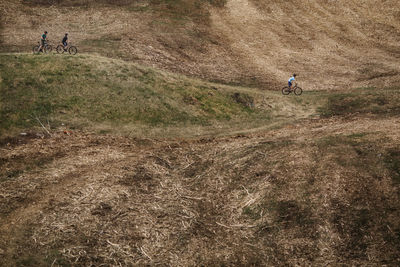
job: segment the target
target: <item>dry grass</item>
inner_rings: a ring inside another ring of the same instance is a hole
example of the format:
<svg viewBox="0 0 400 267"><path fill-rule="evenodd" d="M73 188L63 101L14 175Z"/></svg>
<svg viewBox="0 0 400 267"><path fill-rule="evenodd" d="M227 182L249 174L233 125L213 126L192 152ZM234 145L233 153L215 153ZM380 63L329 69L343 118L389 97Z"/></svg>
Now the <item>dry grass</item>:
<svg viewBox="0 0 400 267"><path fill-rule="evenodd" d="M279 81L285 81L290 74L294 72L298 73L304 88L325 90L330 89L342 89L350 87L358 87L395 84L399 78L399 71L395 64L399 49L397 37L400 29L398 14L400 7L398 1L391 1L383 5L376 6L373 1L365 1L362 5L357 1L310 1L306 3L299 1L282 1L272 2L244 0L232 0L227 3L226 10L218 10L212 13L213 28L230 41L233 53L246 69L259 79L266 82L272 78ZM394 75L390 78L382 78L376 75L366 75L355 71L366 64L373 64L373 72L387 76Z"/></svg>
<svg viewBox="0 0 400 267"><path fill-rule="evenodd" d="M0 3L4 14L2 35L5 39L2 51L30 51L44 29L48 30L50 40L57 43L65 31L69 32L72 43L79 45L80 51L101 53L102 55L136 61L161 68L224 83L245 84L273 90L279 89L293 72L299 72L299 80L305 89L340 89L371 86L389 86L399 82L399 72L398 68L400 23L398 17L400 10L399 2L395 0L387 1L380 6L371 0L360 3L356 1L286 1L270 2L244 0L210 1L211 5L198 0L150 1L103 1L95 4L91 1L63 1L58 5L28 5L16 0L7 0ZM84 6L66 3L85 3Z"/></svg>
<svg viewBox="0 0 400 267"><path fill-rule="evenodd" d="M2 264L11 265L75 264L80 265L122 265L163 264L177 266L202 265L299 265L338 263L355 265L374 264L399 264L399 184L391 179L398 170L387 159L398 160L392 152L400 147L400 139L397 119L358 118L347 121L342 119L316 120L256 134L206 139L167 141L104 136L74 132L68 134L54 131L51 138L20 137L20 141L9 140L1 146L2 164L8 171L20 170L18 174L1 181L0 201L1 205L0 246L3 255ZM52 160L21 170L20 161L28 161L32 158L51 157Z"/></svg>
<svg viewBox="0 0 400 267"><path fill-rule="evenodd" d="M9 74L0 77L5 98L0 111L15 120L9 101L19 100L18 113L36 97L23 102L17 90L29 88L43 101L56 101L55 86L47 82L60 66L74 65L70 76L61 76L66 89L81 88L87 102L93 95L92 87L83 81L104 82L100 96L121 85L120 93L128 93L132 85L145 84L155 99L146 103L157 109L156 100L170 84L180 92L178 106L195 112L204 99L213 99L221 93L229 105L268 111L269 117L258 124L242 114L234 124L191 125L187 127L151 127L145 124L122 124L121 129L105 119L74 129L50 121L47 134L42 127L32 128L23 136L10 133L0 139L0 266L132 266L141 265L190 266L253 266L400 265L400 193L400 125L397 88L354 90L331 93L308 90L300 97L208 83L112 59L90 55L72 58L68 64L52 54L29 62L34 57L23 55L3 55L1 65ZM261 1L230 0L226 2L214 1L219 7L204 6L199 13L194 8L195 1L141 1L118 1L118 8L103 0L98 7L91 1L77 2L39 1L34 6L15 0L1 1L3 51L26 49L44 27L54 36L62 35L66 28L82 50L143 62L150 65L209 79L233 83L274 86L291 72L302 69L300 77L306 89L342 88L351 86L390 85L398 81L398 53L399 1L389 0L377 6L374 1L275 1L264 5ZM43 71L33 68L23 69L28 65L42 64L51 60L54 64L42 65ZM176 3L188 4L176 14L173 9ZM81 79L83 75L103 74L102 78ZM121 75L125 66L131 75ZM182 16L182 10L187 10L190 16ZM222 107L214 102L208 108ZM203 98L204 89L211 93ZM71 115L63 117L71 123ZM74 118L81 123L84 116ZM2 120L4 125L14 120Z"/></svg>

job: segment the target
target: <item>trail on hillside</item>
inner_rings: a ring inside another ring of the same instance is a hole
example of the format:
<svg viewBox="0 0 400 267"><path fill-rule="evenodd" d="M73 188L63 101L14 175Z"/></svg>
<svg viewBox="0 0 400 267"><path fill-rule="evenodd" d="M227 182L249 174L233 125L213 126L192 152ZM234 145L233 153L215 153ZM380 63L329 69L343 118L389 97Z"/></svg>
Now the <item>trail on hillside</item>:
<svg viewBox="0 0 400 267"><path fill-rule="evenodd" d="M398 35L400 31L400 25L398 21L383 21L374 14L365 14L371 4L359 5L346 4L342 5L337 1L326 2L316 1L302 1L268 2L257 7L252 0L229 0L224 10L213 10L212 15L213 27L228 39L239 60L243 60L247 71L279 81L283 84L291 74L295 72L299 74L298 78L306 89L336 89L376 85L381 84L389 85L399 81L399 66L396 62L399 56L400 48L398 42L392 34ZM382 36L375 36L373 27L378 25L392 32L379 31ZM399 2L393 2L393 8L400 12Z"/></svg>
<svg viewBox="0 0 400 267"><path fill-rule="evenodd" d="M264 89L277 90L293 72L297 72L299 81L305 90L323 90L378 86L391 86L400 82L398 59L400 55L400 2L395 0L380 2L374 0L358 1L339 0L335 1L316 0L304 1L295 0L279 1L228 0L224 6L208 6L202 2L200 9L190 9L192 17L157 8L148 1L113 4L107 1L97 5L79 5L58 3L50 5L45 1L22 2L15 0L5 0L0 5L3 14L1 34L4 40L1 51L31 51L31 46L37 43L42 31L49 30L49 39L57 44L67 30L73 44L77 45L81 52L98 53L110 57L119 58L210 80L251 85Z"/></svg>

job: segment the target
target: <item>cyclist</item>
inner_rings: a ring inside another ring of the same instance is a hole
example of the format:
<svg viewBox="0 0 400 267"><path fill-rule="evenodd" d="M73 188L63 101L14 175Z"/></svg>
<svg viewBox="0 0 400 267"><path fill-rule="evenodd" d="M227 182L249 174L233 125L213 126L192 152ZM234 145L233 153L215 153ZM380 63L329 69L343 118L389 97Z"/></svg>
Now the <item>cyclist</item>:
<svg viewBox="0 0 400 267"><path fill-rule="evenodd" d="M47 31L44 31L44 33L41 37L41 42L39 43L41 43L39 47L39 52L42 52L42 48L45 46L47 39Z"/></svg>
<svg viewBox="0 0 400 267"><path fill-rule="evenodd" d="M298 75L294 74L293 75L290 79L289 77L288 84L289 90L292 90L292 85L295 80L295 77Z"/></svg>
<svg viewBox="0 0 400 267"><path fill-rule="evenodd" d="M62 40L62 43L64 47L64 49L65 51L68 44L67 42L68 38L68 33L65 33L65 35Z"/></svg>

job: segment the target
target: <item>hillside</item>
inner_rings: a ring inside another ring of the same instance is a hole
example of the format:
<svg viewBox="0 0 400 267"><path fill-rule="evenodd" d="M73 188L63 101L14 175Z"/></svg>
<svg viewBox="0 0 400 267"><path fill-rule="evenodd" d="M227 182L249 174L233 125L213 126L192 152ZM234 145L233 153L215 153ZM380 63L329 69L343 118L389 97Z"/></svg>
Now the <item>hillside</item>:
<svg viewBox="0 0 400 267"><path fill-rule="evenodd" d="M399 83L400 31L400 4L397 0L377 1L373 0L359 1L338 0L334 1L318 0L304 2L299 0L281 1L224 0L216 1L182 0L165 1L155 0L127 1L100 1L6 0L1 2L3 51L29 51L32 44L36 43L42 31L48 29L50 40L56 43L66 31L70 33L71 41L84 52L96 52L106 56L131 60L164 69L210 80L231 83L252 85L265 89L276 90L285 82L291 73L297 72L304 88L321 90L393 85Z"/></svg>
<svg viewBox="0 0 400 267"><path fill-rule="evenodd" d="M190 266L197 265L323 265L329 263L352 265L398 265L400 247L399 202L400 152L399 88L347 90L343 92L306 92L301 96L283 96L279 93L210 83L145 67L119 60L90 55L72 56L16 54L1 55L1 128L3 136L0 140L0 266L19 266L158 265Z"/></svg>
<svg viewBox="0 0 400 267"><path fill-rule="evenodd" d="M91 55L70 56L56 55L4 54L0 56L1 103L0 116L0 137L22 131L33 126L39 126L38 119L55 127L63 125L72 129L85 129L103 133L110 132L133 136L162 137L188 137L251 129L267 125L271 126L284 123L310 115L314 108L311 100L299 109L299 105L291 99L278 94L265 93L244 88L211 83L146 67L120 60ZM285 114L297 110L294 114ZM278 119L275 114L280 114Z"/></svg>
<svg viewBox="0 0 400 267"><path fill-rule="evenodd" d="M400 266L400 74L398 61L400 56L400 5L398 1L354 0L276 0L2 0L0 4L0 266L354 266ZM32 54L31 48L43 30L47 30L53 46L67 30L73 44L78 46L79 54ZM282 95L280 90L292 72L297 72L300 85L305 89L302 95Z"/></svg>

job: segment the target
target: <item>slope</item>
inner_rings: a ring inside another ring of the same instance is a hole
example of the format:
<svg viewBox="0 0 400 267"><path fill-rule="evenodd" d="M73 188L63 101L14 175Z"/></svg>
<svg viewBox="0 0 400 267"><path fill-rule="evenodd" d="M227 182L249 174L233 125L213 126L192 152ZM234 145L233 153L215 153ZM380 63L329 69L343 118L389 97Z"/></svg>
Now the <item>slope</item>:
<svg viewBox="0 0 400 267"><path fill-rule="evenodd" d="M336 264L353 265L398 265L400 248L399 231L399 167L400 125L397 116L365 116L341 117L304 121L273 130L230 137L206 138L191 140L157 140L91 134L75 130L70 136L54 129L50 138L39 138L34 135L9 139L1 145L1 169L8 171L2 175L0 190L0 264L7 266L58 265L169 265L180 266L203 265L316 265Z"/></svg>
<svg viewBox="0 0 400 267"><path fill-rule="evenodd" d="M48 54L2 53L0 60L0 266L134 266L138 265L219 266L400 265L400 119L400 94L396 61L398 54L398 2L388 0L379 5L377 1L249 1L239 0L219 1L185 1L74 1L43 0L23 1L8 0L0 2L3 42L2 51L27 50L37 28L46 26L55 35L63 33L67 25L81 50L90 52L75 56ZM302 96L282 96L280 92L224 84L197 79L191 76L274 89L286 75L286 69L297 72L305 60L308 65L299 77L308 89L341 89L336 91L306 90ZM373 88L345 89L349 86L377 86ZM279 60L287 54L285 64ZM345 50L335 49L337 43Z"/></svg>
<svg viewBox="0 0 400 267"><path fill-rule="evenodd" d="M212 15L213 29L217 30L229 40L234 51L238 55L238 60L243 61L245 66L260 79L266 79L273 77L280 81L285 81L291 73L297 72L304 88L313 89L335 89L389 85L399 82L399 70L398 60L400 56L399 36L400 30L400 5L398 1L386 1L382 4L375 4L376 1L305 1L269 1L229 0L225 9L215 10Z"/></svg>
<svg viewBox="0 0 400 267"><path fill-rule="evenodd" d="M203 1L190 0L158 1L153 0L112 2L108 1L27 1L7 0L1 2L3 51L29 51L43 30L47 29L50 33L50 38L55 44L65 31L69 31L72 41L83 51L131 60L164 69L210 80L251 85L266 89L278 89L292 72L298 72L304 88L321 90L379 86L389 86L399 82L399 67L397 63L400 54L399 39L400 23L399 19L400 5L398 1L388 0L378 5L376 0L356 1L299 0L281 1L253 1L249 0Z"/></svg>
<svg viewBox="0 0 400 267"><path fill-rule="evenodd" d="M8 266L133 265L320 265L333 264L356 265L398 265L400 248L399 232L400 138L400 92L398 87L379 89L357 89L334 93L322 91L306 92L301 96L283 96L279 93L209 83L119 60L90 55L75 56L12 54L1 56L1 128L4 132L0 142L0 265ZM45 123L42 128L36 118Z"/></svg>
<svg viewBox="0 0 400 267"><path fill-rule="evenodd" d="M53 127L63 127L71 129L83 129L102 133L109 132L135 136L160 137L190 136L241 131L263 126L272 127L277 124L283 124L296 118L306 117L312 114L316 106L299 105L290 98L286 98L279 94L251 90L244 88L211 83L146 67L120 60L90 55L70 56L58 55L2 54L0 58L0 93L0 136L18 133L40 126L40 122ZM295 113L290 114L286 112L298 109Z"/></svg>

